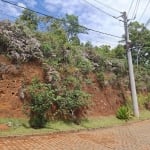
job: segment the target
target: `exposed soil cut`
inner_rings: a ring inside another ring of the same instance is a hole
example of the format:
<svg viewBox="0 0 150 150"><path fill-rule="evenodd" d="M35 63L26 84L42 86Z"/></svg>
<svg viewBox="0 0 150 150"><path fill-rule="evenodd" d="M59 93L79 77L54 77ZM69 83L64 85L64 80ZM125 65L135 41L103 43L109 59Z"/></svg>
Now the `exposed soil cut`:
<svg viewBox="0 0 150 150"><path fill-rule="evenodd" d="M20 65L18 70L19 70L18 74L13 74L13 71L15 71L15 70L11 70L11 72L1 74L0 87L0 117L25 117L25 115L23 112L23 102L20 98L19 93L20 88L25 84L31 82L32 79L36 77L37 77L42 80L43 78L43 69L35 63L30 63L22 65ZM6 65L10 65L10 61L5 57L2 55L0 55L0 63L2 63ZM16 67L15 65L11 65L12 69Z"/></svg>
<svg viewBox="0 0 150 150"><path fill-rule="evenodd" d="M15 64L11 64L11 63L7 58L2 55L0 55L0 63L8 66L6 71L0 74L1 78L0 79L0 117L25 117L25 115L23 112L23 102L20 97L19 95L19 91L23 84L29 84L33 78L37 77L42 80L43 80L44 74L43 70L40 64L31 62L29 63L17 66ZM92 84L83 84L83 89L90 94L91 94L91 99L92 103L90 107L88 109L87 115L90 116L97 116L114 114L115 113L117 109L123 101L123 97L121 96L120 95L120 91L111 87L107 87L103 89L99 87L96 77L94 74L90 74L90 79L92 80Z"/></svg>
<svg viewBox="0 0 150 150"><path fill-rule="evenodd" d="M121 92L121 91L117 89L113 89L110 85L110 87L100 88L95 74L90 74L90 77L92 81L92 84L90 85L84 85L84 90L88 92L91 96L92 103L88 110L88 116L95 116L108 115L115 114L117 109L124 101L124 97L120 94Z"/></svg>

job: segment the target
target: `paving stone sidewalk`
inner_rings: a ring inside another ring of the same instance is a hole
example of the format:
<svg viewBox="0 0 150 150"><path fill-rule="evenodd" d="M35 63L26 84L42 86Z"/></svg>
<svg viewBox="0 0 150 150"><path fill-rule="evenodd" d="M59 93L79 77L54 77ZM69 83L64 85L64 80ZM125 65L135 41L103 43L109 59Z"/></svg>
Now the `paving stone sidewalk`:
<svg viewBox="0 0 150 150"><path fill-rule="evenodd" d="M144 121L127 125L125 126L114 127L105 129L100 129L89 131L84 131L76 133L68 133L49 135L20 137L6 138L0 138L0 150L150 150L150 120L146 120L148 121Z"/></svg>

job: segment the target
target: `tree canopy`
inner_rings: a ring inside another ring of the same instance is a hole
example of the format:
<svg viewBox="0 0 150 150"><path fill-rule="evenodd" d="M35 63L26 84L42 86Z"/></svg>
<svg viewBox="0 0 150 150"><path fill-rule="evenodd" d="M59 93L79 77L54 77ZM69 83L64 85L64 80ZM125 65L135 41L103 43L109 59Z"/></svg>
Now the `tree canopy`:
<svg viewBox="0 0 150 150"><path fill-rule="evenodd" d="M131 22L129 25L129 32L131 43L132 48L133 58L134 63L138 63L147 67L150 65L150 39L149 41L150 37L150 30L149 30L142 24L137 23L139 22Z"/></svg>

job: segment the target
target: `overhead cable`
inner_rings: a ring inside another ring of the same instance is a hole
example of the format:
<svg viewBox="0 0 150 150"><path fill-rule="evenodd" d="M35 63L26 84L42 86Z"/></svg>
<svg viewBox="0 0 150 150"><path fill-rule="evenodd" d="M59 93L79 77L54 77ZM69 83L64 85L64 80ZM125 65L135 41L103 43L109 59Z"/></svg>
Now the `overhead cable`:
<svg viewBox="0 0 150 150"><path fill-rule="evenodd" d="M91 3L86 0L82 0L84 1L90 5L91 6L98 10L106 15L111 17L117 20L122 21L117 18L119 17L116 17L105 11Z"/></svg>
<svg viewBox="0 0 150 150"><path fill-rule="evenodd" d="M102 1L94 0L95 1L100 4L103 5L103 6L113 10L114 11L118 12L119 13L121 12L119 10L108 5L101 2Z"/></svg>
<svg viewBox="0 0 150 150"><path fill-rule="evenodd" d="M33 10L29 8L24 7L12 2L5 0L0 0L3 2L7 3L11 5L17 6L17 7L25 9L36 13L42 15L53 19L57 20L61 21L59 20L63 21L63 19L61 19L48 15L44 13L42 13L38 11Z"/></svg>
<svg viewBox="0 0 150 150"><path fill-rule="evenodd" d="M143 17L150 3L150 0L148 0L148 1L145 7L139 20L141 20Z"/></svg>
<svg viewBox="0 0 150 150"><path fill-rule="evenodd" d="M41 12L30 9L16 4L12 2L10 2L6 0L0 0L11 5L17 6L17 7L25 9L36 13L44 16L49 17L56 20L63 22L64 22L64 19L57 18L46 14L42 13ZM111 36L117 38L121 38L123 37L119 37L119 36L108 33L107 33L100 31L92 29L82 25L74 24L72 25L74 25L85 29L90 31L102 34L109 36Z"/></svg>
<svg viewBox="0 0 150 150"><path fill-rule="evenodd" d="M134 0L132 0L132 1L129 8L128 12L128 16L129 15L134 2Z"/></svg>
<svg viewBox="0 0 150 150"><path fill-rule="evenodd" d="M137 13L139 8L140 0L137 0L134 11L133 12L132 19L135 19L137 15Z"/></svg>

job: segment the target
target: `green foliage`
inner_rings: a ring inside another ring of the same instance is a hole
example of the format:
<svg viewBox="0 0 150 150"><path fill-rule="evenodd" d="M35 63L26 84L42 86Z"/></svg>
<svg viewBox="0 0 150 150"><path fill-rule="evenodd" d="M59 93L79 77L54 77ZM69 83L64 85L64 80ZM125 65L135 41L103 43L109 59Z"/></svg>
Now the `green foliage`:
<svg viewBox="0 0 150 150"><path fill-rule="evenodd" d="M86 29L80 26L79 25L78 17L74 15L69 15L67 13L64 19L64 29L66 32L68 36L68 40L71 41L72 41L78 38L78 34L81 33L86 33Z"/></svg>
<svg viewBox="0 0 150 150"><path fill-rule="evenodd" d="M4 50L5 49L6 50L8 42L8 40L0 34L0 52L1 54Z"/></svg>
<svg viewBox="0 0 150 150"><path fill-rule="evenodd" d="M144 109L145 107L145 103L147 102L148 96L146 95L144 95L140 93L139 95L138 93L138 102L140 109Z"/></svg>
<svg viewBox="0 0 150 150"><path fill-rule="evenodd" d="M139 92L150 92L150 73L149 69L145 68L146 67L139 66L138 68L136 67L134 68L135 72L135 78L137 90Z"/></svg>
<svg viewBox="0 0 150 150"><path fill-rule="evenodd" d="M89 49L90 51L93 47L93 46L91 42L89 41L88 41L85 43L85 47Z"/></svg>
<svg viewBox="0 0 150 150"><path fill-rule="evenodd" d="M145 104L145 108L148 110L150 110L150 94L149 94L146 100Z"/></svg>
<svg viewBox="0 0 150 150"><path fill-rule="evenodd" d="M82 115L82 109L86 106L88 105L88 95L80 89L79 85L78 84L73 87L69 89L69 84L68 87L63 87L63 85L60 85L59 89L52 89L52 86L49 84L39 82L37 79L34 79L28 89L29 93L31 97L29 104L30 114L30 118L29 123L31 127L36 128L40 128L44 127L46 123L48 118L50 117L62 119L67 119L74 121L79 120ZM71 77L68 81L69 83L72 82L77 82L77 79ZM52 112L51 113L49 117L47 115L48 111ZM55 107L55 109L52 108Z"/></svg>
<svg viewBox="0 0 150 150"><path fill-rule="evenodd" d="M106 57L110 57L111 55L111 50L110 52L111 48L109 45L104 45L100 46L98 49L97 47L97 51L101 56Z"/></svg>
<svg viewBox="0 0 150 150"><path fill-rule="evenodd" d="M42 43L41 47L43 54L45 58L50 57L52 54L52 48L50 44L46 42L44 43Z"/></svg>
<svg viewBox="0 0 150 150"><path fill-rule="evenodd" d="M45 115L50 106L52 105L53 101L55 101L55 96L54 91L49 84L41 83L36 79L34 79L29 87L29 93L31 97L31 100L29 105L30 111L30 119L29 124L30 122L31 127L36 128L40 128L45 126L46 120Z"/></svg>
<svg viewBox="0 0 150 150"><path fill-rule="evenodd" d="M150 66L150 48L149 50L150 44L150 40L149 42L150 36L150 30L147 29L144 25L137 22L131 22L129 25L130 41L131 39L133 49L132 51L133 61L134 63L139 65L139 64L145 67L149 68Z"/></svg>
<svg viewBox="0 0 150 150"><path fill-rule="evenodd" d="M116 48L112 49L111 54L114 58L123 59L125 59L126 55L126 51L124 47L122 46L124 45L118 45Z"/></svg>
<svg viewBox="0 0 150 150"><path fill-rule="evenodd" d="M140 109L145 109L145 108L149 110L150 110L150 93L146 94L144 94L140 93L138 96L138 102Z"/></svg>
<svg viewBox="0 0 150 150"><path fill-rule="evenodd" d="M132 116L132 114L130 108L127 106L121 106L118 110L116 114L116 117L119 119L125 120L129 120Z"/></svg>
<svg viewBox="0 0 150 150"><path fill-rule="evenodd" d="M112 70L118 78L126 76L128 72L126 71L128 70L127 67L127 62L125 60L119 59L113 59L111 60L112 66Z"/></svg>
<svg viewBox="0 0 150 150"><path fill-rule="evenodd" d="M77 67L81 69L81 71L83 74L87 74L93 70L93 66L91 62L90 61L83 58L79 58L78 60L77 58L76 65Z"/></svg>
<svg viewBox="0 0 150 150"><path fill-rule="evenodd" d="M79 78L72 75L68 75L70 76L67 76L64 82L66 86L76 87L80 85L80 79Z"/></svg>
<svg viewBox="0 0 150 150"><path fill-rule="evenodd" d="M73 89L75 90L65 90L61 96L59 98L58 96L57 104L59 108L58 113L61 117L62 118L72 120L74 121L79 120L82 113L82 109L86 106L87 106L89 102L88 103L88 99L87 101L89 95L82 91L83 90L77 89Z"/></svg>
<svg viewBox="0 0 150 150"><path fill-rule="evenodd" d="M98 72L97 75L97 79L100 87L103 88L105 84L105 82L104 73L102 72Z"/></svg>
<svg viewBox="0 0 150 150"><path fill-rule="evenodd" d="M38 18L37 14L29 10L25 9L22 13L22 14L19 19L17 19L16 23L22 23L32 30L36 30L38 27Z"/></svg>

